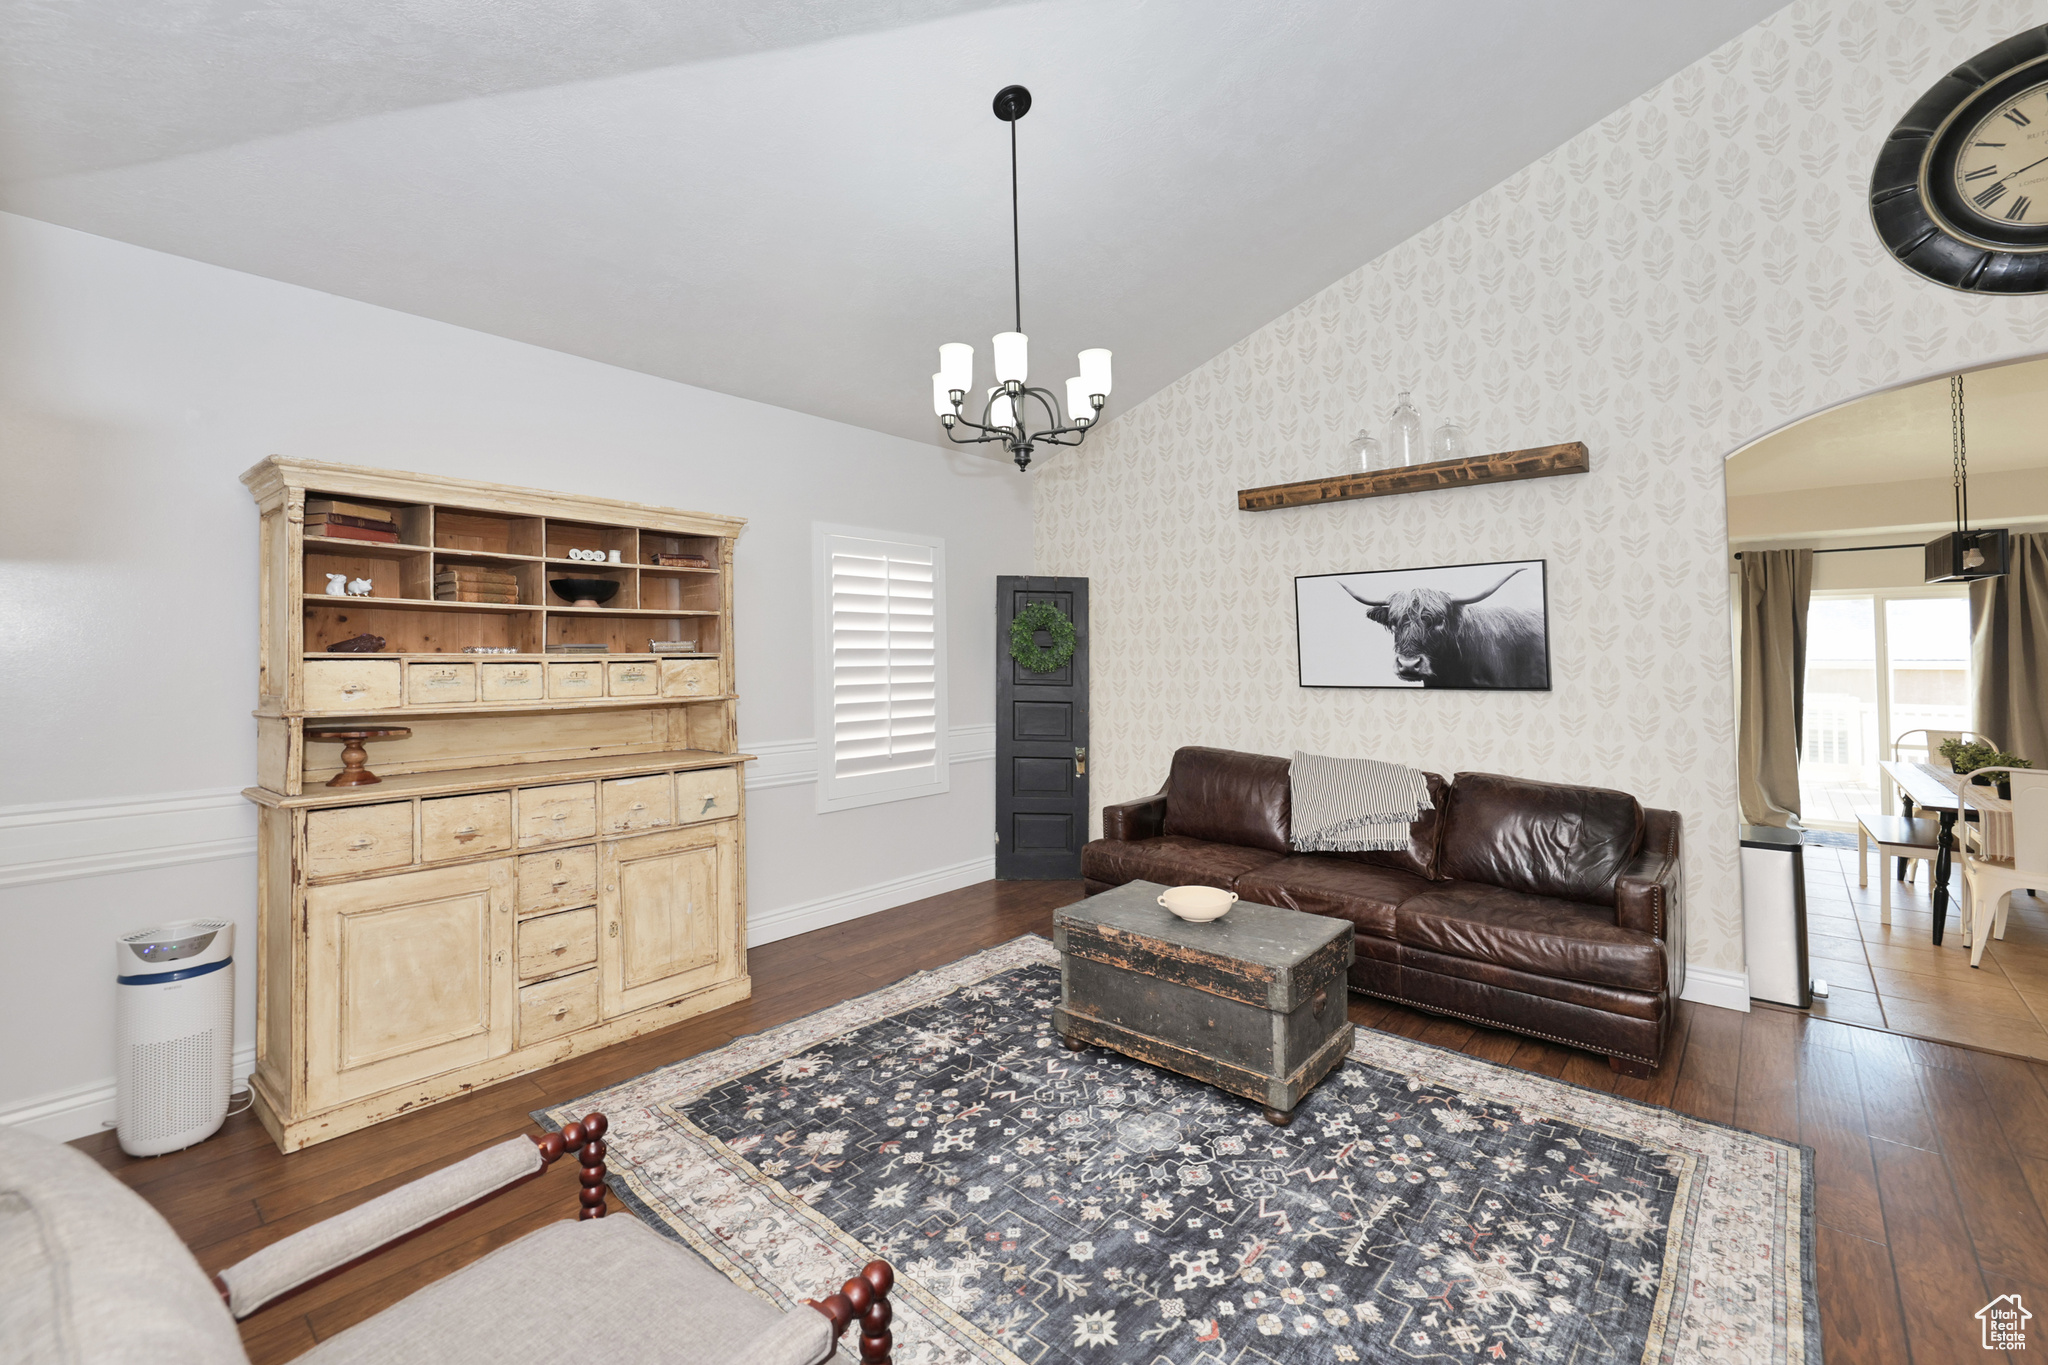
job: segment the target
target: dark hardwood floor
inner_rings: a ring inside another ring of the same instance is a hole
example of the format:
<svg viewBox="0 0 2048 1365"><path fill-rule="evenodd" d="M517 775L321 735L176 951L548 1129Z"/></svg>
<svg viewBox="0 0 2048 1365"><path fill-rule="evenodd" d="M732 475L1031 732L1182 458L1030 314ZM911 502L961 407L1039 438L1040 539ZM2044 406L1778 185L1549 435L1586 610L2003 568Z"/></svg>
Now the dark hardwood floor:
<svg viewBox="0 0 2048 1365"><path fill-rule="evenodd" d="M1629 1080L1588 1054L1354 997L1354 1021L1498 1062L1803 1143L1816 1149L1818 1289L1829 1363L1939 1365L2008 1358L1981 1349L1974 1312L1996 1295L2019 1291L2043 1323L2048 1316L2048 1064L1934 1044L1764 1006L1747 1015L1686 1003L1671 1050L1656 1079ZM246 1114L200 1147L156 1159L126 1159L108 1133L77 1143L159 1208L212 1272L289 1233L516 1133L535 1131L527 1114L1026 933L1049 934L1052 910L1078 897L1079 883L987 883L754 950L752 1000L285 1158ZM419 1287L575 1208L576 1171L565 1161L544 1176L243 1323L244 1340L256 1365L286 1360Z"/></svg>

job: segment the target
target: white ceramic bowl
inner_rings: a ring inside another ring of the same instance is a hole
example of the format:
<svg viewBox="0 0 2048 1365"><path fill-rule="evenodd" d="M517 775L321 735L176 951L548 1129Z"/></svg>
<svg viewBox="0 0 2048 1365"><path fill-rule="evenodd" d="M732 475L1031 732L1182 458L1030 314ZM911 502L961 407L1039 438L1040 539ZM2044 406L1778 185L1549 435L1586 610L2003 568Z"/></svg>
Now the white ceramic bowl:
<svg viewBox="0 0 2048 1365"><path fill-rule="evenodd" d="M1238 899L1237 893L1209 886L1188 885L1171 888L1158 897L1158 903L1183 920L1199 923L1216 920L1228 912Z"/></svg>

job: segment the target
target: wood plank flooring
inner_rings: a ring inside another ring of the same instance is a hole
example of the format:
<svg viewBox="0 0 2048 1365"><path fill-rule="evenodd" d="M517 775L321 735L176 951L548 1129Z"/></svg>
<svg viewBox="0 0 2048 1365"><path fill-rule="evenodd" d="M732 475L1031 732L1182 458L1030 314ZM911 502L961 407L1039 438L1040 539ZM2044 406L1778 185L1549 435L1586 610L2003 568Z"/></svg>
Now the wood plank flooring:
<svg viewBox="0 0 2048 1365"><path fill-rule="evenodd" d="M1809 1145L1815 1149L1819 1298L1830 1365L1938 1364L2007 1358L1981 1349L1974 1312L1996 1295L2017 1291L2048 1322L2048 1063L1935 1044L1764 1006L1747 1015L1686 1003L1665 1065L1648 1081L1620 1077L1590 1054L1354 997L1354 1021L1476 1056ZM163 1212L212 1272L287 1234L516 1133L533 1131L528 1111L586 1093L1026 933L1049 934L1052 910L1079 897L1079 884L990 882L753 951L753 1000L284 1158L246 1115L200 1147L156 1159L126 1159L107 1133L78 1143ZM287 1360L427 1283L575 1208L575 1171L563 1162L545 1176L244 1322L243 1338L255 1365Z"/></svg>

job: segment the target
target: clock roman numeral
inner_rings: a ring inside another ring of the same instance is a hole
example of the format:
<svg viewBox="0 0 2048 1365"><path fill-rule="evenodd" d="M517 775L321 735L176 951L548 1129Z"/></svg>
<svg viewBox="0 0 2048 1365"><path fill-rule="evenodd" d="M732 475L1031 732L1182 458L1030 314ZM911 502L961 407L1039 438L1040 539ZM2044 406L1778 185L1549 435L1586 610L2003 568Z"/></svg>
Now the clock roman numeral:
<svg viewBox="0 0 2048 1365"><path fill-rule="evenodd" d="M2031 119L2019 110L2015 108L2004 111L2004 117L2017 126L2023 127L2031 124Z"/></svg>
<svg viewBox="0 0 2048 1365"><path fill-rule="evenodd" d="M1977 169L1966 173L1962 178L1966 181L1973 181L1998 174L1996 164Z"/></svg>
<svg viewBox="0 0 2048 1365"><path fill-rule="evenodd" d="M2023 195L2016 198L2009 208L2005 216L2009 221L2018 221L2024 219L2031 202L2029 197Z"/></svg>
<svg viewBox="0 0 2048 1365"><path fill-rule="evenodd" d="M1980 208L1989 208L2005 195L2008 187L2002 182L1995 182L1973 197L1972 202Z"/></svg>

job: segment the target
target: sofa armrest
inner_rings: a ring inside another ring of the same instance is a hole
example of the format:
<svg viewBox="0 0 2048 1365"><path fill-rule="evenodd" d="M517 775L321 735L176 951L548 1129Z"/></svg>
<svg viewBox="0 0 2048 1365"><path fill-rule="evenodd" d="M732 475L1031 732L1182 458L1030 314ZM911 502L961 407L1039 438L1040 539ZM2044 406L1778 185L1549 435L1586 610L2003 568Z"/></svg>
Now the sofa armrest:
<svg viewBox="0 0 2048 1365"><path fill-rule="evenodd" d="M1645 809L1645 842L1636 857L1619 875L1616 887L1616 919L1618 926L1648 933L1666 942L1673 938L1682 897L1681 822L1677 812Z"/></svg>
<svg viewBox="0 0 2048 1365"><path fill-rule="evenodd" d="M563 1154L576 1154L582 1167L579 1217L604 1217L604 1135L609 1125L602 1113L593 1113L558 1133L510 1139L272 1243L215 1275L214 1282L234 1317L241 1320L270 1303L301 1290L542 1173Z"/></svg>
<svg viewBox="0 0 2048 1365"><path fill-rule="evenodd" d="M1167 805L1166 786L1162 785L1158 792L1141 800L1114 805L1106 805L1102 812L1103 838L1120 841L1135 841L1158 837L1162 834Z"/></svg>

